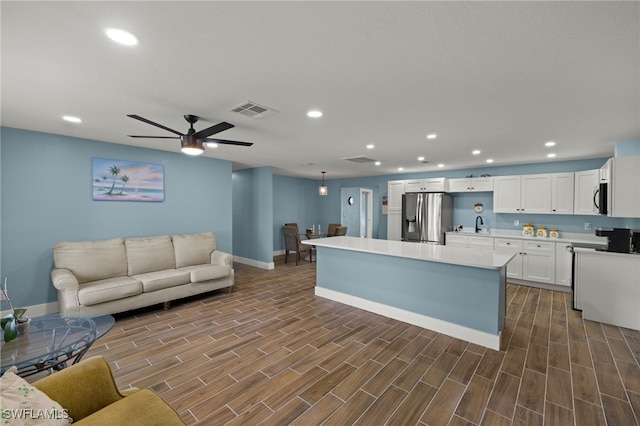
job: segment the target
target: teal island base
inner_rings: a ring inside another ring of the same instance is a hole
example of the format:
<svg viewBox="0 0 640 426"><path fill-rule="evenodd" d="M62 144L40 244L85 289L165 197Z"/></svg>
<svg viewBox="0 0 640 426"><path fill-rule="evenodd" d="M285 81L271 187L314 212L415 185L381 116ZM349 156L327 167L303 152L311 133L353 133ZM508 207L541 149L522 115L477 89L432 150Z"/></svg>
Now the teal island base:
<svg viewBox="0 0 640 426"><path fill-rule="evenodd" d="M505 324L506 302L506 287L505 268L510 256L503 262L492 262L491 266L477 266L466 264L443 262L442 259L455 254L464 255L459 248L443 257L442 252L454 248L439 246L423 249L440 254L408 257L378 253L367 250L336 247L337 241L327 242L331 248L319 240L314 242L318 250L317 261L317 278L315 295L425 328L496 350L501 350L501 334ZM334 237L329 240L348 237ZM395 242L402 244L417 244Z"/></svg>

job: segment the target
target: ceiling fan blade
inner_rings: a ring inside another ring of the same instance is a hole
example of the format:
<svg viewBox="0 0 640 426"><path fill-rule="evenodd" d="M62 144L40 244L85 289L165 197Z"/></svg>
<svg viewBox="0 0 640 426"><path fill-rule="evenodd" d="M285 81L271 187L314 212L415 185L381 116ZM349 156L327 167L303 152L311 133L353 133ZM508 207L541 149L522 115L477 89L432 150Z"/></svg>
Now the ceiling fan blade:
<svg viewBox="0 0 640 426"><path fill-rule="evenodd" d="M210 142L214 143L230 145L243 146L251 146L254 144L249 142L244 142L228 140L220 139L206 138L202 140L205 142Z"/></svg>
<svg viewBox="0 0 640 426"><path fill-rule="evenodd" d="M157 127L163 129L180 136L184 136L184 134L172 129L162 125L154 122L145 118L134 114L129 114L131 115L127 115L127 116L138 120Z"/></svg>
<svg viewBox="0 0 640 426"><path fill-rule="evenodd" d="M129 137L136 138L154 138L173 139L180 139L180 137L159 136L148 136L132 135L128 135Z"/></svg>
<svg viewBox="0 0 640 426"><path fill-rule="evenodd" d="M226 122L222 122L215 125L205 129L199 131L193 134L193 138L200 139L206 138L212 135L234 127L236 126Z"/></svg>

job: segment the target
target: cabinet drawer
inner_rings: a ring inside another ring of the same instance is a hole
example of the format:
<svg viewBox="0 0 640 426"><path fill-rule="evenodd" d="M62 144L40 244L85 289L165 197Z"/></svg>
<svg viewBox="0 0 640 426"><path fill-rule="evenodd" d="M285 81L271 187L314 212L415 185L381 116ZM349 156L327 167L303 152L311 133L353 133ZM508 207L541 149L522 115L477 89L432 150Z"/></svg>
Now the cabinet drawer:
<svg viewBox="0 0 640 426"><path fill-rule="evenodd" d="M532 251L540 252L555 253L555 242L535 241L524 241L524 251L527 252L534 252Z"/></svg>
<svg viewBox="0 0 640 426"><path fill-rule="evenodd" d="M494 245L494 243L493 238L487 237L469 237L469 244L468 242L469 247L486 248L493 249Z"/></svg>
<svg viewBox="0 0 640 426"><path fill-rule="evenodd" d="M468 244L469 240L467 236L455 235L446 235L445 245L450 246L464 247L468 247Z"/></svg>
<svg viewBox="0 0 640 426"><path fill-rule="evenodd" d="M510 249L520 251L522 250L522 241L520 240L506 239L502 239L496 238L494 244L494 246L496 250L501 249Z"/></svg>

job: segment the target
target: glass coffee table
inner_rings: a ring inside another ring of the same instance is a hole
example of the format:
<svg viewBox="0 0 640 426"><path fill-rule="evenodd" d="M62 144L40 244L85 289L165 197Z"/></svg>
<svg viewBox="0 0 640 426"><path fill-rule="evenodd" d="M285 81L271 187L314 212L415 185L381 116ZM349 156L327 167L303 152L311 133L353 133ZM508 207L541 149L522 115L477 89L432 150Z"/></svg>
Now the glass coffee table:
<svg viewBox="0 0 640 426"><path fill-rule="evenodd" d="M90 318L66 317L59 314L52 314L44 316L31 318L28 334L21 335L9 342L4 342L0 336L1 354L0 374L4 372L13 366L17 367L19 376L26 377L47 370L60 370L66 367L69 363L74 364L80 361L84 355L94 342L111 330L115 322L113 316L107 315Z"/></svg>

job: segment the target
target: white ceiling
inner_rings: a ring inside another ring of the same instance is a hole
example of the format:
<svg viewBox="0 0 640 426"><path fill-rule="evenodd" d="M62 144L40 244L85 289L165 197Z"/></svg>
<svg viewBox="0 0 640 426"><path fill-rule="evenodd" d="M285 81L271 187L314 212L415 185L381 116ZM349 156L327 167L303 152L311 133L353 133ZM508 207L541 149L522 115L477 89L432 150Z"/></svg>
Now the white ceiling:
<svg viewBox="0 0 640 426"><path fill-rule="evenodd" d="M196 114L205 120L196 124L196 131L224 120L237 126L213 137L255 142L252 148L230 146L208 149L204 155L233 161L235 169L272 165L276 174L320 179L322 169L329 178L392 174L437 170L438 162L447 170L483 166L489 157L498 165L593 158L612 156L616 141L640 139L640 2L239 2L57 2L1 1L2 63L1 124L5 126L178 152L180 141L168 139L132 139L127 134L173 136L166 132L125 116L134 113L185 133L188 126L182 114ZM256 120L229 111L248 100L280 111L274 116ZM108 26L132 31L141 42L133 48L116 45L103 34ZM382 165L352 163L341 159L361 155L381 161ZM77 126L60 120L62 115L77 115L84 121ZM308 119L305 112L314 107L325 112L321 119ZM551 149L543 146L550 139L558 143ZM423 156L433 164L421 164L416 157ZM438 139L426 140L427 133L438 133ZM470 155L473 149L483 150L479 156ZM548 152L557 153L552 161L546 158Z"/></svg>

